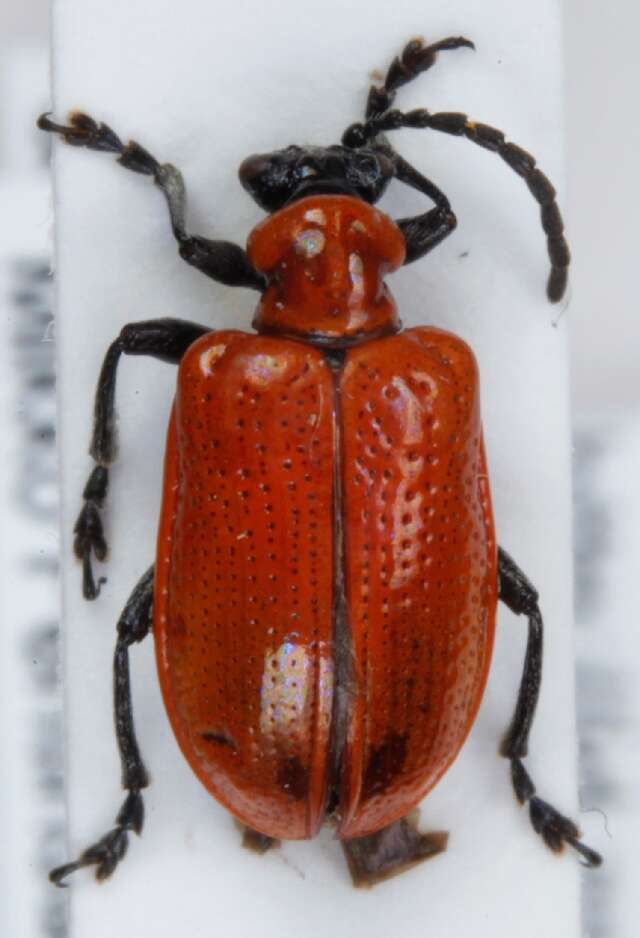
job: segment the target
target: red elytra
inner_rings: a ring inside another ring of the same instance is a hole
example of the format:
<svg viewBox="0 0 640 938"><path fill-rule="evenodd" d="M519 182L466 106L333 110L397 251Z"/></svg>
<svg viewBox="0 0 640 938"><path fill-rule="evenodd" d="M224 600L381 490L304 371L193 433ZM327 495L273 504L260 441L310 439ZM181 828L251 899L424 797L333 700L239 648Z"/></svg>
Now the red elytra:
<svg viewBox="0 0 640 938"><path fill-rule="evenodd" d="M209 333L194 343L182 359L167 446L155 582L154 628L159 676L167 712L183 754L206 788L243 823L268 836L288 839L313 837L331 809L340 838L359 837L377 831L409 813L451 765L471 728L480 703L491 656L497 595L497 557L480 421L477 366L465 342L441 330L424 326L400 332L395 306L382 278L404 261L404 237L391 219L368 204L348 196L315 195L303 198L266 219L248 238L249 260L269 278L254 321L258 335L232 331ZM350 342L340 363L323 354L320 345Z"/></svg>

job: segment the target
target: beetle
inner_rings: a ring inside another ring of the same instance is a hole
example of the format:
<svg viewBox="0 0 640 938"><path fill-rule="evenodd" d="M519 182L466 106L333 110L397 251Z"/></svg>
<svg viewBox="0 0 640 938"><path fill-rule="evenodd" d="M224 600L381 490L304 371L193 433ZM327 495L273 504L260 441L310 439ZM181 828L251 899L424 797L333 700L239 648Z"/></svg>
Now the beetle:
<svg viewBox="0 0 640 938"><path fill-rule="evenodd" d="M310 838L327 821L334 823L355 885L372 885L446 849L446 832L420 833L410 813L450 767L474 723L488 675L498 600L528 620L528 645L515 711L499 751L510 763L514 795L528 807L533 828L554 852L569 843L587 866L598 866L601 856L581 842L577 826L540 797L523 762L540 687L543 624L536 590L506 551L496 545L479 410L478 369L472 350L457 336L427 325L403 331L384 276L430 252L456 228L456 218L444 193L398 154L386 135L405 126L459 135L497 154L523 179L539 206L551 264L546 293L553 303L564 295L570 258L553 186L528 152L505 140L503 132L458 113L402 112L394 107L397 90L433 66L439 52L475 47L463 36L428 44L414 38L391 64L382 83L370 87L363 121L346 128L340 146L297 146L248 157L239 168L240 182L268 216L251 232L246 247L189 234L185 225L185 185L176 167L160 163L137 142L123 143L110 127L76 111L65 126L43 114L38 126L73 145L115 154L122 167L152 177L166 201L181 258L218 282L259 291L253 334L167 319L130 323L109 347L98 379L90 453L95 461L75 528L75 553L82 563L84 597L95 600L102 587L92 564L107 557L102 517L116 447L114 405L117 366L122 355L148 355L180 366L168 435L156 562L139 580L118 621L114 668L115 723L126 796L113 828L75 860L50 872L57 886L80 867L95 866L98 880L110 876L126 852L130 832L141 833L144 815L142 792L149 782L134 730L129 679L129 648L153 631L162 696L178 743L199 780L245 827L245 844L263 852L281 840ZM414 217L394 220L374 207L393 178L428 197L434 207Z"/></svg>

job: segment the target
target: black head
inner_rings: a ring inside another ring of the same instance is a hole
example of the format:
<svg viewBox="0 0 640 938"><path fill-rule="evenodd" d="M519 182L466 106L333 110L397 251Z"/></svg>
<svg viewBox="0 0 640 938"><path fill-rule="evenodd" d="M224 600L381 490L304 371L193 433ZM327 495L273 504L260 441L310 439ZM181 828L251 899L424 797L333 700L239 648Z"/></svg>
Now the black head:
<svg viewBox="0 0 640 938"><path fill-rule="evenodd" d="M239 176L241 183L260 207L270 213L279 209L289 202L313 194L344 194L358 197L369 203L374 203L380 198L394 174L393 162L385 154L371 147L363 147L357 150L338 145L328 147L298 146L292 145L285 149L250 156L240 165Z"/></svg>

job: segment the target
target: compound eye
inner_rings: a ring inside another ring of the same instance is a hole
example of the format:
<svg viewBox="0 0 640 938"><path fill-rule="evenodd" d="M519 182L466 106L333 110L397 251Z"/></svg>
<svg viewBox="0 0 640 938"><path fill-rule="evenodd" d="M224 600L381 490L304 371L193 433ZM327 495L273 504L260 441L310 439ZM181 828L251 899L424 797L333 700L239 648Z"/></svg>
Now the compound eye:
<svg viewBox="0 0 640 938"><path fill-rule="evenodd" d="M372 156L360 155L357 160L357 169L361 176L366 179L376 178L379 172L379 167L377 159Z"/></svg>
<svg viewBox="0 0 640 938"><path fill-rule="evenodd" d="M372 188L376 185L380 176L380 168L377 160L375 156L370 154L357 154L349 162L347 166L347 177L350 183L358 187Z"/></svg>
<svg viewBox="0 0 640 938"><path fill-rule="evenodd" d="M318 169L314 166L308 163L304 163L298 167L297 174L300 179L305 179L313 177L318 175Z"/></svg>
<svg viewBox="0 0 640 938"><path fill-rule="evenodd" d="M391 160L384 154L379 154L377 158L380 171L382 175L385 179L389 179L394 176L394 166Z"/></svg>

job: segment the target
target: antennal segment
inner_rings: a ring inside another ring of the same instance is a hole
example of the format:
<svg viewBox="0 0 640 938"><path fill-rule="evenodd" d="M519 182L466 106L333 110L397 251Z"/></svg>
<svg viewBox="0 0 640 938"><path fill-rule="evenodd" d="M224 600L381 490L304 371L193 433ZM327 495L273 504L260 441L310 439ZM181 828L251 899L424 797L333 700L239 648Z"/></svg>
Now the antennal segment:
<svg viewBox="0 0 640 938"><path fill-rule="evenodd" d="M466 48L475 49L474 43L463 37L449 37L425 47L423 38L416 38L408 42L400 56L395 57L388 70L383 86L372 85L369 92L365 114L366 120L388 110L393 104L397 89L413 80L420 74L428 70L435 64L438 52Z"/></svg>

